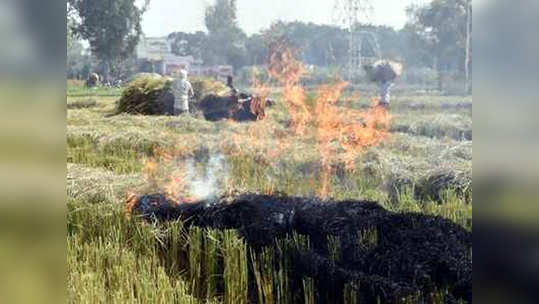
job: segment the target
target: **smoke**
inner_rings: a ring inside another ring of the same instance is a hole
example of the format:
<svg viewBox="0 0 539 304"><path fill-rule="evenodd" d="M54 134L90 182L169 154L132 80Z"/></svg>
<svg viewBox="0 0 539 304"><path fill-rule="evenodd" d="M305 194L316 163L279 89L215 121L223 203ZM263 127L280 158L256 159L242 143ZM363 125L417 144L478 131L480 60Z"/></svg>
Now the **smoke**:
<svg viewBox="0 0 539 304"><path fill-rule="evenodd" d="M218 193L222 186L229 176L229 171L225 156L219 153L210 153L207 159L197 162L195 158L190 158L185 161L185 173L187 188L192 198L197 199L203 199L215 197Z"/></svg>

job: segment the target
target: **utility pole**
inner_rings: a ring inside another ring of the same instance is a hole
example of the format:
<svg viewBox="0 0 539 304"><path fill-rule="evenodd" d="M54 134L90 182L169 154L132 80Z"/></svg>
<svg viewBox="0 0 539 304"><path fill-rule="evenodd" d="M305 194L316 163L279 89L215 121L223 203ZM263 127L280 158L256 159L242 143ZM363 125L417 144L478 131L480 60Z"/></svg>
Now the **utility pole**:
<svg viewBox="0 0 539 304"><path fill-rule="evenodd" d="M368 24L372 24L374 9L371 0L335 0L334 12L334 23L339 26L343 27L347 31L349 44L348 55L347 72L349 80L353 80L361 69L361 66L369 61L373 61L380 58L380 52L378 43L374 33L364 30L362 26ZM369 46L374 54L366 55L364 52Z"/></svg>

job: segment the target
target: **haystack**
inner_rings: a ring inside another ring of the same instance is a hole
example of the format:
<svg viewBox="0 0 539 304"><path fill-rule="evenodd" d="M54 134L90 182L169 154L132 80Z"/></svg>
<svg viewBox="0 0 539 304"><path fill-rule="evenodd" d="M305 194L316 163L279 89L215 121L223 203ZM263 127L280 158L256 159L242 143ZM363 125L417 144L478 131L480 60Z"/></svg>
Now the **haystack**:
<svg viewBox="0 0 539 304"><path fill-rule="evenodd" d="M364 68L370 81L375 82L392 82L398 77L402 75L403 68L402 64L394 61L386 60L379 60L371 64L365 65Z"/></svg>
<svg viewBox="0 0 539 304"><path fill-rule="evenodd" d="M158 77L154 75L141 75L129 83L118 103L118 113L124 113L150 115L171 115L173 112L174 98L171 88L173 79L164 77ZM198 103L205 96L211 94L221 95L228 93L228 88L221 82L205 78L194 78L189 80L193 86L194 94L194 104Z"/></svg>
<svg viewBox="0 0 539 304"><path fill-rule="evenodd" d="M118 112L122 113L152 115L165 115L173 113L174 97L171 90L171 81L166 78L160 77L141 77L132 81L124 91L118 103Z"/></svg>

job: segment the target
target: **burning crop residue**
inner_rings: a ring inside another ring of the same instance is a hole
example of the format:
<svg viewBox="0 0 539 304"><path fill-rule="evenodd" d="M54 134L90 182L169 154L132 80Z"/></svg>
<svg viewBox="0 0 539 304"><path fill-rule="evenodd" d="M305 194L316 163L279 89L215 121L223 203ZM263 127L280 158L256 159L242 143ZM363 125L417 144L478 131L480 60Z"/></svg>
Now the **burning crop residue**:
<svg viewBox="0 0 539 304"><path fill-rule="evenodd" d="M320 175L322 184L319 190L319 195L326 198L329 192L330 177L333 173L333 164L337 161L343 162L348 170L353 170L355 166L355 159L366 148L380 143L388 137L391 117L385 108L377 106L378 102L375 98L372 102L372 107L366 111L359 110L338 105L342 92L349 84L341 80L331 85L321 86L318 90L313 106L308 106L308 99L304 89L300 86L299 82L305 71L302 63L295 58L292 50L282 42L275 42L269 60L268 69L270 76L277 80L283 87L283 98L292 122L291 126L293 135L304 137L313 136L317 142L317 146L320 157L321 170ZM307 130L309 126L313 127L315 133L309 134Z"/></svg>
<svg viewBox="0 0 539 304"><path fill-rule="evenodd" d="M148 191L156 192L160 191L164 193L169 200L179 204L193 201L197 199L205 199L217 195L221 185L227 182L229 171L228 166L224 155L217 153L203 152L199 152L196 157L190 156L184 156L177 152L158 148L154 150L155 156L144 161L144 167L143 172L148 185Z"/></svg>
<svg viewBox="0 0 539 304"><path fill-rule="evenodd" d="M348 84L341 80L319 87L313 96L300 83L306 72L301 62L295 58L294 52L281 43L274 43L268 64L268 75L282 87L282 104L288 116L285 120L268 117L245 126L228 121L233 132L215 145L224 153L180 153L156 149L154 158L146 160L144 173L151 188L150 195L130 195L127 200L128 212L150 221L180 220L188 233L193 228L209 232L224 233L233 229L239 231L242 256L232 258L250 264L248 288L250 304L264 292L292 298L298 293L322 302L341 303L344 297L353 298L350 302L373 303L430 302L435 293L449 303L461 300L471 301L471 233L451 222L440 218L416 214L401 214L387 211L374 202L358 201L338 202L326 199L332 194L331 179L338 167L355 170L357 157L368 148L379 144L388 138L391 118L385 107L378 106L378 100L374 99L370 108L362 110L349 106L350 99L341 97ZM306 177L316 184L317 197L296 197L277 195L272 179L277 179L280 163L291 151L296 143L312 148L316 172L309 172ZM241 185L254 174L253 180L260 181L257 190L268 195L219 196L231 176ZM254 77L253 86L261 100L267 100L271 89ZM224 240L212 236L209 240L194 242L199 245ZM267 277L279 273L278 281L260 276L263 271ZM222 260L211 265L222 265L229 256L223 252ZM291 238L302 245L287 247ZM317 294L307 296L307 286ZM179 247L188 248L193 245L188 242ZM226 286L226 280L214 286ZM194 247L193 252L205 250ZM236 167L243 169L238 174ZM217 277L227 277L221 273Z"/></svg>

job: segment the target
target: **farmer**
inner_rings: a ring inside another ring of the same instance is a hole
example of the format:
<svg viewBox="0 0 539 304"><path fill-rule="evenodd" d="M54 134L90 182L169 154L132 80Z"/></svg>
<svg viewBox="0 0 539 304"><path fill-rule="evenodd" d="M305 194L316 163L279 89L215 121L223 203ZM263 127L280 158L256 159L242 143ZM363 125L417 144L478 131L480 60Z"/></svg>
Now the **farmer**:
<svg viewBox="0 0 539 304"><path fill-rule="evenodd" d="M380 60L371 64L363 65L369 79L370 80L378 85L379 89L380 96L378 105L385 108L389 108L390 96L390 91L394 84L396 78L402 75L402 71L403 67L400 63L388 60Z"/></svg>
<svg viewBox="0 0 539 304"><path fill-rule="evenodd" d="M187 79L187 71L183 69L179 71L179 77L173 82L172 86L172 90L175 98L174 105L174 115L178 115L189 112L189 96L193 96L194 94L191 83Z"/></svg>
<svg viewBox="0 0 539 304"><path fill-rule="evenodd" d="M390 90L393 85L394 85L393 81L382 81L378 83L380 90L380 98L379 105L383 107L387 108L389 107L390 97Z"/></svg>

